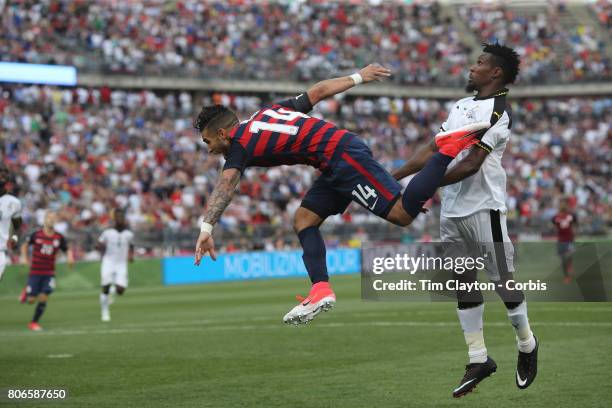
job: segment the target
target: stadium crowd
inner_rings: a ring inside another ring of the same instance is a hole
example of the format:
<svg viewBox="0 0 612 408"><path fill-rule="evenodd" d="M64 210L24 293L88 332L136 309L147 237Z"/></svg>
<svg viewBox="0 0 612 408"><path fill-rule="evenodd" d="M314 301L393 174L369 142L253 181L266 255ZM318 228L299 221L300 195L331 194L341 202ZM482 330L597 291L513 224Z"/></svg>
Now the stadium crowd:
<svg viewBox="0 0 612 408"><path fill-rule="evenodd" d="M49 0L23 5L21 1L1 1L0 60L75 65L82 71L95 70L107 73L192 75L210 78L223 73L223 78L256 79L308 80L327 78L376 60L400 73L394 80L407 84L464 84L463 72L472 51L454 23L437 2L417 2L410 4L373 0L361 2L270 2L238 1L232 2L183 0L175 2L121 2L94 2L82 0ZM528 18L517 17L509 8L485 4L459 8L460 15L475 34L471 44L498 39L517 47L523 58L524 66L520 81L527 83L541 83L545 81L572 81L610 76L609 63L591 28L579 26L570 35L559 27L559 14L565 12L561 6L542 7L538 14ZM569 44L570 51L564 59L559 52L563 44Z"/></svg>
<svg viewBox="0 0 612 408"><path fill-rule="evenodd" d="M228 105L245 118L274 96L270 95L249 95L170 93L77 88L67 89L44 86L4 86L0 91L0 146L4 164L9 166L15 181L13 188L24 204L24 221L31 227L41 222L44 208L59 209L61 216L60 231L78 231L90 228L101 228L110 224L110 209L127 206L129 222L135 230L165 229L192 232L215 182L221 159L208 156L205 147L192 127L192 121L202 104L213 102ZM529 232L548 225L561 196L571 196L583 233L599 233L612 226L612 207L609 202L612 191L612 98L573 98L562 100L512 100L513 138L503 159L508 173L508 217L514 231ZM371 146L375 157L389 169L398 166L414 152L415 146L431 137L445 118L449 102L422 99L339 97L317 104L316 113L361 135ZM315 170L302 166L247 170L234 200L222 218L221 229L250 235L259 227L272 226L280 232L290 232L291 217L316 175ZM331 219L330 223L359 225L380 221L353 204L351 211ZM415 227L420 234L437 225L436 216L431 214ZM276 245L273 236L266 244Z"/></svg>
<svg viewBox="0 0 612 408"><path fill-rule="evenodd" d="M458 8L459 14L475 34L487 42L499 41L515 48L522 58L521 77L523 81L537 83L572 82L585 79L594 80L610 77L610 62L605 53L605 43L597 38L596 28L577 24L569 30L563 27L560 16L568 12L563 2L556 3L551 2L531 15L520 14L500 3L494 3Z"/></svg>

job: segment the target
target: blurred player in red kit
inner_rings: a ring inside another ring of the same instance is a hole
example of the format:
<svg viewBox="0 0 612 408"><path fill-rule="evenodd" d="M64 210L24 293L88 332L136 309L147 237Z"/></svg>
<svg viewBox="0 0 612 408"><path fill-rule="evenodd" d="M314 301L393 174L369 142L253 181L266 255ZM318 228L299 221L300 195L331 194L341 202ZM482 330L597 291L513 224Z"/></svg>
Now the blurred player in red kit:
<svg viewBox="0 0 612 408"><path fill-rule="evenodd" d="M29 330L38 331L43 330L38 322L45 310L49 296L53 291L55 287L55 267L56 255L60 250L66 253L69 266L71 267L73 263L73 255L64 236L55 231L54 227L56 220L56 214L50 211L45 214L44 225L42 229L36 230L22 247L22 258L26 264L30 263L28 257L28 247L32 247L32 254L27 287L23 291L19 299L23 303L27 302L31 304L38 300L33 317L28 326Z"/></svg>
<svg viewBox="0 0 612 408"><path fill-rule="evenodd" d="M575 251L574 245L575 233L575 228L577 225L577 216L573 213L569 211L569 199L563 199L560 205L559 212L553 217L552 221L557 230L557 250L561 260L564 276L564 283L569 284L571 281L574 273L573 268L573 255Z"/></svg>

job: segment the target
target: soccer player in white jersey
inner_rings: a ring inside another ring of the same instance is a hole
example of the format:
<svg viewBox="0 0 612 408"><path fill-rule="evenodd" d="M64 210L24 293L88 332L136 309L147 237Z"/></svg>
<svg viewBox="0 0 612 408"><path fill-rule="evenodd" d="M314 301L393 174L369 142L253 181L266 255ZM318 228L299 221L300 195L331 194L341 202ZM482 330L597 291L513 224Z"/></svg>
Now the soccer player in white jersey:
<svg viewBox="0 0 612 408"><path fill-rule="evenodd" d="M101 316L101 320L105 322L110 321L110 310L111 298L110 293L111 285L114 285L117 294L122 295L125 291L128 285L128 272L127 263L133 261L133 252L134 254L133 239L134 235L128 228L124 211L118 210L114 213L115 227L104 230L98 241L99 250L102 252L101 276L101 281L102 293L100 294Z"/></svg>
<svg viewBox="0 0 612 408"><path fill-rule="evenodd" d="M0 280L2 279L8 260L8 256L7 251L16 247L18 240L17 233L22 225L21 212L21 202L14 196L7 193L6 186L9 181L9 171L4 167L0 169Z"/></svg>
<svg viewBox="0 0 612 408"><path fill-rule="evenodd" d="M441 241L463 243L483 254L483 248L491 257L486 269L489 280L502 284L498 292L505 304L509 320L515 331L519 350L516 374L516 385L523 390L533 382L537 373L537 360L538 342L531 330L528 320L526 303L522 292L505 290L505 281L512 279L514 251L507 232L506 219L506 175L501 163L502 156L510 137L512 121L506 100L508 92L507 85L513 83L518 75L520 60L518 55L512 48L497 44L484 44L483 52L469 71L469 77L466 91L476 95L458 100L452 107L448 117L441 127L443 131L449 131L473 122L490 121L491 125L478 143L457 155L443 179L442 202L440 226ZM496 363L488 356L483 334L483 297L480 291L465 292L457 291L458 315L468 348L469 362L464 376L459 385L453 392L453 397L460 397L472 391L478 383L496 371ZM419 148L412 159L392 174L399 180L419 171L436 148L430 143ZM477 270L470 270L453 278L466 282L475 282Z"/></svg>

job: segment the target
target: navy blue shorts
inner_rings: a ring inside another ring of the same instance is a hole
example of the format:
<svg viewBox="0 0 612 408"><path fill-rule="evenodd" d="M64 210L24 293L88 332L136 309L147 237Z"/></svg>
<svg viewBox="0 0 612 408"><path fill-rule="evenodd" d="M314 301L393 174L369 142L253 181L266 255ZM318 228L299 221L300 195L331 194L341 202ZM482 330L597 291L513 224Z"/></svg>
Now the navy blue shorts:
<svg viewBox="0 0 612 408"><path fill-rule="evenodd" d="M337 161L317 179L302 201L302 206L312 211L324 219L328 216L343 213L352 200L356 202L374 214L384 219L401 194L401 185L373 158L371 150L361 139L355 136L344 148Z"/></svg>
<svg viewBox="0 0 612 408"><path fill-rule="evenodd" d="M26 290L27 296L31 297L37 296L41 293L47 294L47 295L52 293L55 287L55 277L51 275L30 275L28 279L28 284Z"/></svg>
<svg viewBox="0 0 612 408"><path fill-rule="evenodd" d="M563 256L572 254L575 251L573 242L558 242L557 245L557 249L558 255Z"/></svg>

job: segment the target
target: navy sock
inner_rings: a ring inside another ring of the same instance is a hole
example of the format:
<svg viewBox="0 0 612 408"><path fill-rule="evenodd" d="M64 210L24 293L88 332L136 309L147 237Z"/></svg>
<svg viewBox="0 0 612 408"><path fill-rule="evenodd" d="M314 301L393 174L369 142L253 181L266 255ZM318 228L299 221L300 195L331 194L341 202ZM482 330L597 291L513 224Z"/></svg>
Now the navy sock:
<svg viewBox="0 0 612 408"><path fill-rule="evenodd" d="M432 197L439 186L446 172L446 170L453 158L438 152L430 158L422 170L413 177L404 192L402 198L403 206L407 213L414 218L418 216L425 202Z"/></svg>
<svg viewBox="0 0 612 408"><path fill-rule="evenodd" d="M314 284L323 281L327 282L329 280L326 263L326 250L324 241L318 227L312 226L304 229L297 234L304 252L303 256L303 260L311 281Z"/></svg>
<svg viewBox="0 0 612 408"><path fill-rule="evenodd" d="M37 323L44 312L46 308L46 302L39 302L36 307L32 321Z"/></svg>

